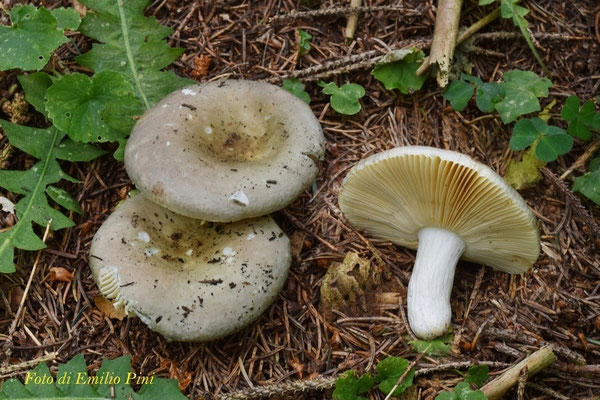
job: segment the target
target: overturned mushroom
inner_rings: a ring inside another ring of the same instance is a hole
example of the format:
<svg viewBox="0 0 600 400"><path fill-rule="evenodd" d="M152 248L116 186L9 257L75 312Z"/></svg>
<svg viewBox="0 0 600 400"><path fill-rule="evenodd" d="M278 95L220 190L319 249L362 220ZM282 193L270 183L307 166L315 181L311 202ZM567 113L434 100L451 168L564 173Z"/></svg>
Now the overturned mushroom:
<svg viewBox="0 0 600 400"><path fill-rule="evenodd" d="M416 336L426 339L441 335L449 328L451 316L450 297L456 264L459 258L488 265L507 273L521 273L527 271L539 257L540 245L535 219L525 202L503 179L488 167L475 161L463 154L429 147L409 146L389 150L364 159L353 168L345 179L339 195L339 204L347 219L355 226L375 236L389 240L394 243L418 250L408 289L407 302L409 323Z"/></svg>
<svg viewBox="0 0 600 400"><path fill-rule="evenodd" d="M191 341L206 341L216 339L238 330L257 318L276 298L284 283L291 260L289 239L269 216L228 224L208 223L175 214L147 200L141 195L136 195L122 203L99 229L93 240L90 251L90 266L102 294L113 301L116 307L123 307L130 316L137 315L144 323L170 340Z"/></svg>
<svg viewBox="0 0 600 400"><path fill-rule="evenodd" d="M141 192L154 202L179 214L210 221L227 222L264 215L284 207L296 198L314 179L318 171L318 161L324 153L324 137L319 123L309 107L295 96L276 86L261 82L226 80L186 87L171 94L159 102L136 123L126 148L125 161L128 174Z"/></svg>

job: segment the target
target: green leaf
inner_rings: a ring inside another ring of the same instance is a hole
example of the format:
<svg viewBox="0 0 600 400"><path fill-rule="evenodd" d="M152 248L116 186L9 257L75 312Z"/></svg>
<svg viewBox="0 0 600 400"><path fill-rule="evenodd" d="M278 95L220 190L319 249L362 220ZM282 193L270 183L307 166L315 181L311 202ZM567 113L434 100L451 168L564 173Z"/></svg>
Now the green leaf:
<svg viewBox="0 0 600 400"><path fill-rule="evenodd" d="M496 104L503 100L505 96L505 88L503 84L493 83L488 83L486 82L477 87L476 94L476 104L480 111L490 113L494 111L496 107Z"/></svg>
<svg viewBox="0 0 600 400"><path fill-rule="evenodd" d="M541 133L536 124L540 124L537 122L541 120L541 124L545 125L544 121L538 118L534 118L532 119L520 119L515 125L513 131L513 135L509 143L510 148L517 151L525 149L537 139ZM546 130L546 127L542 125L542 130Z"/></svg>
<svg viewBox="0 0 600 400"><path fill-rule="evenodd" d="M99 396L96 390L93 389L90 385L81 383L87 381L88 375L86 364L83 355L79 354L73 358L66 364L59 365L56 384L59 389L65 396L86 398Z"/></svg>
<svg viewBox="0 0 600 400"><path fill-rule="evenodd" d="M330 102L333 109L340 114L349 115L353 115L359 112L361 108L359 100L361 98L365 95L365 91L363 87L354 83L347 83L340 87L338 87L334 82L327 83L323 82L319 82L319 86L323 87L323 93L326 94L331 95Z"/></svg>
<svg viewBox="0 0 600 400"><path fill-rule="evenodd" d="M588 167L588 172L574 179L573 190L581 193L600 206L600 156L591 161ZM594 339L588 339L589 342Z"/></svg>
<svg viewBox="0 0 600 400"><path fill-rule="evenodd" d="M354 370L349 370L337 379L335 389L332 395L335 400L364 400L364 398L357 395L365 393L370 390L375 383L375 379L368 373L363 375L359 378Z"/></svg>
<svg viewBox="0 0 600 400"><path fill-rule="evenodd" d="M412 340L408 343L419 353L424 353L428 355L444 355L449 354L451 349L449 343L453 342L452 335L447 335L434 339L430 341L420 340Z"/></svg>
<svg viewBox="0 0 600 400"><path fill-rule="evenodd" d="M479 0L478 4L479 6L483 6L491 4L495 2L497 0Z"/></svg>
<svg viewBox="0 0 600 400"><path fill-rule="evenodd" d="M378 363L377 368L377 374L375 378L376 382L379 383L378 387L380 391L387 395L390 393L399 380L405 373L409 366L409 362L402 358L390 356ZM411 369L396 388L392 394L395 396L402 394L408 387L412 385L415 370L411 368Z"/></svg>
<svg viewBox="0 0 600 400"><path fill-rule="evenodd" d="M456 400L457 398L456 394L453 391L451 392L446 391L439 394L435 397L435 400Z"/></svg>
<svg viewBox="0 0 600 400"><path fill-rule="evenodd" d="M469 368L465 380L467 383L476 385L477 387L481 387L485 381L489 378L489 367L486 365L477 365Z"/></svg>
<svg viewBox="0 0 600 400"><path fill-rule="evenodd" d="M548 126L536 148L536 154L539 159L546 162L550 162L556 160L558 157L567 153L572 149L573 143L573 138L567 134L564 130L558 127Z"/></svg>
<svg viewBox="0 0 600 400"><path fill-rule="evenodd" d="M465 382L461 382L455 387L454 391L450 392L444 392L436 396L435 400L487 400L487 398L483 392L479 390L471 390L469 383Z"/></svg>
<svg viewBox="0 0 600 400"><path fill-rule="evenodd" d="M62 29L58 28L56 19L51 12L42 7L38 9L29 5L15 6L10 12L11 26L0 26L0 70L19 68L26 70L37 70L43 68L49 60L51 52L68 41Z"/></svg>
<svg viewBox="0 0 600 400"><path fill-rule="evenodd" d="M298 49L299 56L302 56L310 51L311 47L310 40L311 42L312 37L309 33L301 29L298 29L299 45L299 51Z"/></svg>
<svg viewBox="0 0 600 400"><path fill-rule="evenodd" d="M540 77L531 71L512 70L505 73L503 76L504 83L502 85L506 96L499 102L494 105L504 123L507 124L517 119L519 116L541 110L538 97L548 97L548 88L552 87L552 83L549 79Z"/></svg>
<svg viewBox="0 0 600 400"><path fill-rule="evenodd" d="M387 90L397 89L404 94L409 94L413 93L421 88L426 78L425 74L417 76L416 72L421 64L421 61L424 57L424 53L415 46L410 49L397 50L389 53L377 62L371 73L376 79L382 82Z"/></svg>
<svg viewBox="0 0 600 400"><path fill-rule="evenodd" d="M566 101L561 113L562 116L565 121L569 122L568 129L568 134L586 141L590 139L592 136L590 129L595 123L596 116L594 103L590 100L586 101L580 110L580 99L576 96L569 96Z"/></svg>
<svg viewBox="0 0 600 400"><path fill-rule="evenodd" d="M69 30L76 30L79 26L81 22L81 18L78 12L72 8L67 8L61 7L52 10L51 13L56 18L58 25L58 29Z"/></svg>
<svg viewBox="0 0 600 400"><path fill-rule="evenodd" d="M52 84L48 89L46 106L49 117L57 128L67 133L73 140L81 142L98 142L113 141L123 137L123 133L109 126L104 120L102 113L106 107L110 104L127 108L139 103L133 95L130 83L119 73L111 71L104 71L96 74L91 78L85 75L77 73L63 76ZM131 117L123 119L123 123L128 124Z"/></svg>
<svg viewBox="0 0 600 400"><path fill-rule="evenodd" d="M131 371L130 356L123 356L113 360L104 359L101 367L94 376L89 379L85 361L82 355L78 355L66 364L60 365L55 381L45 363L41 364L25 376L25 386L18 379L10 379L3 383L0 389L0 399L13 399L17 400L34 399L63 399L80 400L84 399L101 400L154 400L158 399L181 400L187 399L179 390L177 381L173 379L163 379L152 376L138 380L138 375ZM135 393L130 384L143 384L139 392Z"/></svg>
<svg viewBox="0 0 600 400"><path fill-rule="evenodd" d="M195 82L161 70L179 57L183 50L169 47L164 39L173 32L170 28L160 25L156 19L145 17L143 11L148 2L147 0L130 0L126 1L104 0L81 0L90 10L83 19L79 28L80 32L100 42L93 45L92 50L76 58L79 64L93 69L96 73L107 70L115 71L124 74L133 87L135 95L144 109L148 109L160 99L177 89Z"/></svg>
<svg viewBox="0 0 600 400"><path fill-rule="evenodd" d="M473 86L466 82L461 80L455 80L450 83L444 93L443 92L443 97L450 102L451 105L454 110L461 111L465 109L474 92Z"/></svg>
<svg viewBox="0 0 600 400"><path fill-rule="evenodd" d="M305 86L302 82L295 78L290 78L288 79L284 79L282 84L282 88L289 92L298 97L303 101L309 105L311 101L309 94L304 90Z"/></svg>
<svg viewBox="0 0 600 400"><path fill-rule="evenodd" d="M527 29L528 23L524 16L528 14L529 10L521 6L517 5L518 0L501 0L501 14L503 18L508 18L512 19L514 24L518 27L521 33L533 54L546 75L550 75L548 69L539 55L534 45L530 34Z"/></svg>
<svg viewBox="0 0 600 400"><path fill-rule="evenodd" d="M45 248L44 244L33 230L32 223L45 227L51 219L50 229L57 230L75 225L72 221L54 208L49 205L45 195L47 188L63 179L72 179L62 171L57 159L57 145L65 135L55 128L39 129L22 126L0 120L0 124L12 145L40 160L26 171L0 170L0 187L12 192L23 196L15 206L16 213L18 220L17 224L0 234L0 273L14 272L14 248L33 251ZM68 200L58 197L61 189L50 189L49 195L60 204L70 205Z"/></svg>
<svg viewBox="0 0 600 400"><path fill-rule="evenodd" d="M55 154L56 158L73 162L85 162L90 161L106 153L107 152L91 144L77 143L67 137L56 147Z"/></svg>
<svg viewBox="0 0 600 400"><path fill-rule="evenodd" d="M47 117L47 111L45 107L45 99L48 88L52 85L52 78L47 74L43 72L36 72L26 75L19 75L18 79L24 91L26 99L37 111Z"/></svg>
<svg viewBox="0 0 600 400"><path fill-rule="evenodd" d="M539 159L546 162L550 162L555 160L561 155L565 154L571 150L573 143L573 139L563 129L553 126L549 126L546 122L539 118L533 118L529 119L522 119L517 122L514 127L513 136L508 145L514 150L521 150L530 145L539 138L536 149L536 154Z"/></svg>
<svg viewBox="0 0 600 400"><path fill-rule="evenodd" d="M70 196L68 192L63 189L52 186L48 186L46 189L46 194L53 200L67 210L75 212L81 215L84 215L83 211L78 203Z"/></svg>

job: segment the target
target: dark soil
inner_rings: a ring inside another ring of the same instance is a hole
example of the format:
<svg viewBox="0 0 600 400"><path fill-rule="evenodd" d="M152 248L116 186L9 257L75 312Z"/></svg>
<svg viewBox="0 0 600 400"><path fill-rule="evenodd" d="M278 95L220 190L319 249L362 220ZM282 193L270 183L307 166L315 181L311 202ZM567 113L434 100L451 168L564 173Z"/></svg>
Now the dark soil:
<svg viewBox="0 0 600 400"><path fill-rule="evenodd" d="M0 277L0 345L9 341L8 332L34 263L39 258L22 320L12 335L12 345L0 351L0 366L32 360L56 350L55 366L82 352L92 370L99 368L102 359L131 354L133 369L141 374L178 378L184 393L194 399L289 380L333 376L351 367L360 371L372 370L377 361L391 355L415 359L403 311L405 290L416 253L356 232L341 215L336 198L344 175L358 160L382 150L405 145L427 145L459 151L479 160L503 175L509 159L520 157L507 147L512 131L495 117L483 117L473 103L461 114L452 110L431 78L420 91L409 97L388 91L370 75L369 59L388 50L417 43L426 48L432 35L436 1L405 0L401 5L418 11L417 15L398 11L364 12L360 17L355 41L346 46L343 35L346 22L345 14L269 20L296 10L324 10L339 6L338 2L322 0L201 1L154 0L146 12L174 30L169 43L187 50L172 67L176 73L202 82L225 78L264 80L277 84L290 73L353 55L361 55L350 71L325 78L340 84L353 81L366 87L361 113L347 118L333 111L316 83L306 82L312 109L321 122L327 142L327 152L315 185L287 208L274 214L279 224L294 241L296 254L286 286L275 303L252 326L212 344L170 343L136 319L110 319L98 309L93 299L100 294L88 267L87 254L94 232L132 188L123 166L108 155L88 164L64 164L65 171L83 183L63 185L82 206L86 216L71 215L78 226L49 234L46 249L38 253L17 252L18 272ZM523 399L584 399L600 395L600 346L587 340L600 338L600 207L570 190L573 177L583 173L579 168L563 181L558 177L582 156L589 144L577 141L572 152L545 167L543 179L536 187L520 192L539 220L543 251L534 267L522 276L513 276L478 265L460 262L452 295L454 339L451 355L444 357L422 357L415 368L458 361L496 361L512 364L546 344L553 346L559 361L528 381ZM538 50L552 73L553 88L542 106L557 98L553 112L558 114L567 96L574 94L585 100L600 94L600 5L595 1L527 0L529 27L536 37ZM342 261L349 250L375 262L380 258L400 288L399 304L383 304L366 315L347 315L334 311L327 320L319 311L319 286L329 264ZM522 37L502 34L502 39L476 34L475 51L466 54L476 76L492 82L512 68L542 72ZM463 378L452 370L419 376L412 398L433 399L440 390L452 387ZM52 62L58 70L77 70L73 57L91 47L91 40L75 35L72 43L62 47ZM477 7L476 1L466 1L460 24L469 26L493 9ZM34 160L14 150L0 168L25 170ZM313 35L311 52L296 61L298 27ZM11 102L20 89L9 92L17 74L0 74L0 97ZM69 284L51 280L50 267L63 267L75 275ZM519 32L509 20L497 20L481 32ZM45 120L29 107L29 126L44 126ZM12 226L14 218L1 213L0 229ZM393 1L366 0L365 6L391 5ZM41 2L50 7L72 4L49 0ZM315 392L301 396L330 397L330 392ZM8 143L0 131L0 155ZM12 117L3 110L0 119ZM515 390L506 398L518 398Z"/></svg>

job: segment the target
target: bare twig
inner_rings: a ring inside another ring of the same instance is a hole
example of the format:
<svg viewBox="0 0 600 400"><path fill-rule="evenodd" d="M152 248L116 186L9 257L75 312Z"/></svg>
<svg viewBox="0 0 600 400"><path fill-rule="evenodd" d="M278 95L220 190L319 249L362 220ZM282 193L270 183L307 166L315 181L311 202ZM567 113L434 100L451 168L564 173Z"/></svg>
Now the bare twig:
<svg viewBox="0 0 600 400"><path fill-rule="evenodd" d="M462 5L462 0L439 0L432 43L429 55L424 61L417 71L417 75L422 75L430 66L437 65L437 81L439 86L443 88L447 85L450 70L458 35L458 30L460 18L460 13Z"/></svg>
<svg viewBox="0 0 600 400"><path fill-rule="evenodd" d="M486 396L488 400L496 400L501 398L504 393L517 383L520 374L523 369L527 368L527 376L530 377L536 374L556 361L556 357L553 352L550 346L546 346L532 354L497 378L482 387L481 390Z"/></svg>
<svg viewBox="0 0 600 400"><path fill-rule="evenodd" d="M345 39L348 44L353 40L357 25L359 14L357 11L356 13L350 14L348 17L346 28L344 34ZM350 7L355 8L361 7L362 3L362 0L351 0L351 3Z"/></svg>
<svg viewBox="0 0 600 400"><path fill-rule="evenodd" d="M372 6L350 7L336 7L324 9L298 12L292 12L288 14L278 15L273 17L268 21L271 23L281 22L290 19L321 17L325 17L339 15L349 15L361 12L395 11L399 12L404 16L413 16L422 14L423 10L413 9L409 9L402 6L394 5L389 6Z"/></svg>
<svg viewBox="0 0 600 400"><path fill-rule="evenodd" d="M47 354L31 360L16 364L3 367L0 367L0 376L13 373L14 372L32 368L43 362L51 361L55 360L57 356L57 352L52 352Z"/></svg>

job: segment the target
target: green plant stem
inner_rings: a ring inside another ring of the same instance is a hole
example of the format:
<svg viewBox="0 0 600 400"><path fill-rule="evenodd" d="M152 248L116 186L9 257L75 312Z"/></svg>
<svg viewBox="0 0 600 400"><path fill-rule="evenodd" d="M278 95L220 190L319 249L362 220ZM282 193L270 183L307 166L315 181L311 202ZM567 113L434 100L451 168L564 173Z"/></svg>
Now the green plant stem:
<svg viewBox="0 0 600 400"><path fill-rule="evenodd" d="M552 364L557 358L550 346L545 346L530 355L522 361L502 374L497 378L482 387L481 390L486 396L488 400L499 400L511 387L517 383L520 374L523 369L527 367L527 376L530 377Z"/></svg>
<svg viewBox="0 0 600 400"><path fill-rule="evenodd" d="M150 109L150 105L143 90L142 89L140 80L136 69L130 42L129 41L129 35L128 28L126 22L126 18L125 13L123 7L123 0L117 0L118 11L119 10L120 23L123 35L124 44L129 66L137 89L141 97L146 109Z"/></svg>

